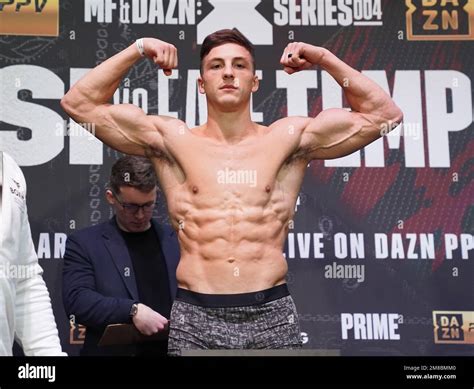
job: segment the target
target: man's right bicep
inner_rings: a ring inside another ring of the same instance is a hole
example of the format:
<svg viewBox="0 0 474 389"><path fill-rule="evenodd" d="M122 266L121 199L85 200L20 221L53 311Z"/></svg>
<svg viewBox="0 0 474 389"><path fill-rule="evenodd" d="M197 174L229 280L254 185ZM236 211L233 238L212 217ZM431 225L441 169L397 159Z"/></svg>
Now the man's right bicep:
<svg viewBox="0 0 474 389"><path fill-rule="evenodd" d="M117 105L102 105L94 107L88 115L91 118L87 129L95 136L105 144L121 152L128 154L144 156L150 147L158 147L162 143L161 136L154 124L152 118L146 115L143 110L131 104L121 104Z"/></svg>

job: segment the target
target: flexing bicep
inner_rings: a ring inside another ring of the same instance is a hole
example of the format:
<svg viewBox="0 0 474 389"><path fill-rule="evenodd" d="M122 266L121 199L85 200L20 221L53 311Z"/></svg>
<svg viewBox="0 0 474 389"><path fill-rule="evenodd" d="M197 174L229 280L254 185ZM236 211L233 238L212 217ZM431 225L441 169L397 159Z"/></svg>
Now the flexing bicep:
<svg viewBox="0 0 474 389"><path fill-rule="evenodd" d="M161 148L163 143L161 134L156 125L156 120L151 116L147 116L144 111L132 104L120 104L118 105L100 105L96 106L87 114L88 120L92 125L87 127L97 138L107 145L117 150L127 154L140 155L146 155L149 148Z"/></svg>
<svg viewBox="0 0 474 389"><path fill-rule="evenodd" d="M304 150L309 160L316 159L330 159L342 157L352 153L364 147L388 132L393 127L394 123L384 118L374 115L348 111L344 109L327 109L313 119L309 120L307 125L304 129L302 135L300 149Z"/></svg>
<svg viewBox="0 0 474 389"><path fill-rule="evenodd" d="M154 116L147 116L143 110L136 106L131 104L120 104L116 105L106 104L94 104L86 97L84 93L73 88L61 99L61 106L68 115L108 146L127 154L142 155L146 155L149 148L160 148L163 144L161 133L159 131L159 120Z"/></svg>

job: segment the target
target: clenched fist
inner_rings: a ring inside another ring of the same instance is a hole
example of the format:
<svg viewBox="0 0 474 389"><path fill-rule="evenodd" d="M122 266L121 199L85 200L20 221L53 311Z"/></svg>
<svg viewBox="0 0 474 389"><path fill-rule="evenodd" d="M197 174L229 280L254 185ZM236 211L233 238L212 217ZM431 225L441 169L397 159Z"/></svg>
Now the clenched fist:
<svg viewBox="0 0 474 389"><path fill-rule="evenodd" d="M314 65L319 64L323 57L326 49L301 42L295 42L287 45L279 62L283 65L285 73L292 74L299 71L308 69Z"/></svg>
<svg viewBox="0 0 474 389"><path fill-rule="evenodd" d="M155 64L162 68L165 75L170 76L172 72L172 69L177 68L178 62L177 50L175 46L166 42L153 38L143 38L143 47L145 56L153 60Z"/></svg>

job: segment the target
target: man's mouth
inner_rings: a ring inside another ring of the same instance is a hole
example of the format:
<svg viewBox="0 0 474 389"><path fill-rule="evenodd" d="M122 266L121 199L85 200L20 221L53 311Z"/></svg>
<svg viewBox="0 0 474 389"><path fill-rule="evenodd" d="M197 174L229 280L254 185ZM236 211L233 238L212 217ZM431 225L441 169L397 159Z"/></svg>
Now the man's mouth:
<svg viewBox="0 0 474 389"><path fill-rule="evenodd" d="M220 88L221 89L230 89L235 90L237 89L234 85L230 84L226 85L225 85Z"/></svg>

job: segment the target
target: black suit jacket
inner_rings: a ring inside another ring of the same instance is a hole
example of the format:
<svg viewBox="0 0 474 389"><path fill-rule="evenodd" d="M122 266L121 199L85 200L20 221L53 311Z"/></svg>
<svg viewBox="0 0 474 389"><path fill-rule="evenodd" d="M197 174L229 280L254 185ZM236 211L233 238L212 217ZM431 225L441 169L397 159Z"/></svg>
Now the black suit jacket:
<svg viewBox="0 0 474 389"><path fill-rule="evenodd" d="M87 327L84 345L81 351L81 355L134 355L137 346L125 346L99 347L98 343L107 325L117 323L132 323L129 315L132 304L139 300L137 285L130 256L124 240L114 217L107 222L81 230L68 237L64 256L63 279L63 301L66 312L71 319L73 314L74 321ZM152 219L152 225L156 232L166 264L168 272L171 297L174 301L177 287L176 270L180 255L178 241L175 231L170 226L160 225Z"/></svg>

